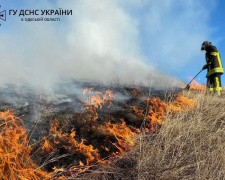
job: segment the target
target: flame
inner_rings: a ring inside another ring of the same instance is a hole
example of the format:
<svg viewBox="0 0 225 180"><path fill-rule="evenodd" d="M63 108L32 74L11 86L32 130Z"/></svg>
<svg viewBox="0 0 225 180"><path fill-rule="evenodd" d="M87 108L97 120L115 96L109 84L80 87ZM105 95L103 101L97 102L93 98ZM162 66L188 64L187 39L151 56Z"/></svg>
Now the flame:
<svg viewBox="0 0 225 180"><path fill-rule="evenodd" d="M110 108L112 104L111 101L113 99L115 99L115 96L109 88L108 91L107 89L104 95L102 92L97 92L96 94L92 95L87 98L86 105L93 105L94 107L99 108L101 109L103 104L109 103L109 104L108 108ZM84 90L83 94L86 94L87 90ZM91 90L93 89L88 89L89 93L91 93Z"/></svg>
<svg viewBox="0 0 225 180"><path fill-rule="evenodd" d="M110 151L106 146L105 148L102 144L101 147L101 148L108 152Z"/></svg>
<svg viewBox="0 0 225 180"><path fill-rule="evenodd" d="M81 161L79 162L80 166L84 166L84 165Z"/></svg>
<svg viewBox="0 0 225 180"><path fill-rule="evenodd" d="M26 130L24 127L22 120L14 115L10 109L4 112L0 112L0 118L2 122L0 126L1 131L0 132L0 173L1 179L24 179L22 180L29 179L40 179L49 178L54 174L50 173L47 173L42 170L34 163L30 157L30 153L32 149L28 144L28 138L26 134Z"/></svg>
<svg viewBox="0 0 225 180"><path fill-rule="evenodd" d="M96 162L101 164L106 163L106 160L101 160L99 150L91 145L87 145L87 140L83 139L79 143L76 139L76 133L73 128L70 133L62 133L62 131L59 127L60 125L59 121L55 120L50 120L50 130L49 134L55 137L53 141L57 148L63 148L68 150L73 153L78 152L82 154L86 157L86 162L80 161L79 164L70 168L70 172L77 173L82 173L89 169L88 166ZM100 132L106 136L106 141L110 142L117 149L119 153L123 153L123 152L131 147L135 144L133 137L137 136L139 132L138 128L133 131L128 127L123 119L121 119L121 123L114 123L114 124L109 121L103 125L99 125L95 124L90 127L95 130ZM92 95L88 97L88 101L84 102L87 104L91 104L90 106L86 106L86 114L89 113L89 116L85 116L88 118L88 122L95 122L98 116L97 109L101 109L103 104L112 102L111 101L115 96L111 90L107 90L105 94L99 92ZM49 143L46 138L44 144L42 148L46 151L50 148L54 149ZM110 148L102 145L100 147L105 151L110 153ZM84 94L87 92L92 92L89 90L85 90ZM107 139L108 136L110 136L114 139ZM116 153L112 153L112 155Z"/></svg>
<svg viewBox="0 0 225 180"><path fill-rule="evenodd" d="M161 127L163 119L166 119L166 116L173 113L187 110L188 109L192 108L195 106L196 102L195 100L189 99L185 97L180 94L176 94L175 96L176 98L173 102L167 103L166 103L158 98L154 98L146 100L145 103L147 104L148 102L149 106L149 109L146 118L144 117L143 110L139 109L137 108L139 107L132 106L133 109L138 117L147 120L146 127L147 125L148 130L152 131L156 131Z"/></svg>
<svg viewBox="0 0 225 180"><path fill-rule="evenodd" d="M62 168L59 168L53 167L54 173L66 171Z"/></svg>
<svg viewBox="0 0 225 180"><path fill-rule="evenodd" d="M84 107L86 111L80 114L77 118L77 120L85 120L85 122L90 123L89 127L105 136L104 145L102 143L98 149L91 145L88 138L84 139L78 140L75 129L65 132L64 133L60 127L60 122L55 119L50 121L50 125L49 138L45 137L41 147L42 151L49 153L53 151L57 148L61 148L73 153L78 153L85 157L85 159L78 160L78 164L73 166L68 170L57 167L53 167L54 172L50 173L45 172L38 167L30 158L30 154L32 149L29 145L29 141L22 120L14 115L11 110L4 112L0 112L0 131L0 174L3 179L50 179L56 176L55 179L63 179L66 177L75 173L83 173L89 169L94 163L98 163L102 164L107 162L106 160L102 160L100 152L102 151L111 157L123 153L135 145L136 141L135 139L141 131L128 125L127 125L124 119L120 119L120 122L112 122L109 120L103 124L102 122L97 122L98 116L97 110L103 108L108 108L112 106L112 100L116 98L110 89L106 90L105 93L99 92L91 95L93 88L84 89L83 95L87 95L88 91L90 95L85 102ZM165 119L167 115L182 111L194 107L195 101L182 96L181 94L175 95L176 99L172 102L166 103L157 98L148 99L144 102L149 104L149 109L146 118L146 127L151 131L156 131L162 124L163 119ZM145 117L142 110L139 107L131 106L139 118L144 119ZM41 101L44 97L40 97Z"/></svg>
<svg viewBox="0 0 225 180"><path fill-rule="evenodd" d="M49 141L45 136L44 138L44 142L42 147L42 151L47 152L52 152L54 150L53 145L50 141L49 143Z"/></svg>
<svg viewBox="0 0 225 180"><path fill-rule="evenodd" d="M102 92L98 92L94 94L89 96L85 102L85 103L84 107L89 114L88 121L91 121L96 122L98 118L97 108L102 109L103 105L107 103L109 103L108 107L106 108L110 108L112 105L112 99L115 99L116 96L114 95L110 89L107 89L104 95ZM85 95L88 91L90 94L93 88L88 88L83 91L83 95ZM86 112L85 113L86 115Z"/></svg>
<svg viewBox="0 0 225 180"><path fill-rule="evenodd" d="M191 83L190 90L195 90L202 91L206 91L206 86L198 83L196 80L193 80ZM189 79L192 79L192 77L189 77Z"/></svg>
<svg viewBox="0 0 225 180"><path fill-rule="evenodd" d="M131 106L133 109L135 113L139 118L144 119L145 117L144 118L143 110L137 109L139 108L135 106Z"/></svg>
<svg viewBox="0 0 225 180"><path fill-rule="evenodd" d="M126 150L135 145L135 140L132 138L138 135L139 130L135 128L136 132L131 131L131 130L126 124L124 120L125 119L121 119L121 123L112 124L110 121L106 122L104 126L102 125L101 125L98 127L97 128L98 130L103 132L106 136L111 135L115 137L117 141L116 143L111 143L115 146L116 146L120 153L122 153ZM106 141L109 141L107 138Z"/></svg>
<svg viewBox="0 0 225 180"><path fill-rule="evenodd" d="M182 94L177 94L175 95L176 99L171 103L170 104L170 105L168 109L168 110L173 112L186 111L186 110L194 108L196 105L196 101L192 99L190 99L181 95Z"/></svg>
<svg viewBox="0 0 225 180"><path fill-rule="evenodd" d="M98 149L93 149L95 148L91 145L85 145L86 140L82 139L80 143L74 139L76 134L74 130L72 130L70 134L64 133L62 135L62 131L63 130L59 129L59 123L57 120L53 120L49 122L51 127L49 134L53 135L55 144L59 144L61 140L62 141L64 142L62 144L69 144L67 145L62 145L61 148L63 147L71 152L75 153L76 152L82 153L87 158L86 160L86 164L87 166L94 163L98 162L99 163L105 163L104 161L100 160L100 155ZM111 135L111 136L115 137L117 141L113 143L111 142L118 150L121 153L133 146L135 143L134 137L137 136L140 131L137 129L134 130L137 132L130 131L132 130L128 127L123 119L121 119L121 123L117 123L113 124L109 121L104 124L106 125L101 125L97 127L92 127L95 129L100 131L107 136ZM106 151L110 150L102 145L100 147ZM80 161L80 166L84 166L84 163ZM106 137L106 142L111 140L108 140ZM60 148L60 145L56 147ZM75 169L78 166L74 166Z"/></svg>
<svg viewBox="0 0 225 180"><path fill-rule="evenodd" d="M82 153L87 159L86 161L86 165L88 165L91 163L97 162L99 163L103 162L100 159L100 155L98 151L98 149L93 149L95 148L91 145L87 145L85 144L86 140L84 139L82 139L80 143L76 140L74 138L76 134L76 132L72 129L70 134L68 133L63 133L62 135L62 131L63 130L59 129L59 122L56 120L51 120L50 122L50 126L51 126L49 134L53 135L55 144L59 144L61 140L62 141L64 145L61 145L61 148L64 148L68 150L73 153L78 152ZM58 148L60 147L59 145ZM68 145L65 145L66 144Z"/></svg>
<svg viewBox="0 0 225 180"><path fill-rule="evenodd" d="M84 96L88 91L90 94L93 88L92 86L92 88L88 88L84 89L83 94Z"/></svg>

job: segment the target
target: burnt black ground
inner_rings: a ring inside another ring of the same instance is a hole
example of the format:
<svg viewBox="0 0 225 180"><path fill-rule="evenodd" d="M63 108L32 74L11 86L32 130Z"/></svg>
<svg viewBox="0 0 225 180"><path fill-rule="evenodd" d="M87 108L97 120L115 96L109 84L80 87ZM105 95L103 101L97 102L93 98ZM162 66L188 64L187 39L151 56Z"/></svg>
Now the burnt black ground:
<svg viewBox="0 0 225 180"><path fill-rule="evenodd" d="M118 149L110 143L104 141L105 137L104 135L92 129L92 125L104 125L105 122L118 123L122 117L130 129L139 128L143 120L138 117L134 112L132 106L138 106L141 110L146 110L146 104L143 102L148 98L149 92L149 87L143 87L115 86L84 82L74 81L67 82L57 83L54 88L48 91L42 91L23 85L18 86L14 85L8 85L0 88L0 110L4 111L8 109L12 109L15 115L23 119L30 140L30 144L35 144L31 155L33 159L37 164L41 165L49 159L66 155L66 157L55 159L55 161L43 166L43 170L51 171L53 166L60 167L69 167L71 164L78 165L80 161L85 162L85 156L81 153L72 153L61 147L64 142L60 142L57 148L53 154L49 153L43 153L42 151L38 150L43 142L43 137L49 135L50 126L49 121L56 118L60 123L60 128L66 126L61 130L65 133L70 133L73 127L75 129L76 133L75 139L79 142L83 139L87 140L86 145L92 145L96 148L98 148L102 158L108 157L113 152L118 152ZM116 98L112 100L112 107L108 108L108 104L104 105L102 109L97 109L98 117L97 122L88 122L84 120L90 116L84 109L84 102L89 95L83 96L82 93L85 88L90 88L93 87L92 94L102 91L103 95L108 88L116 95ZM179 87L171 90L157 90L151 87L150 97L158 97L163 100L173 100L173 93L178 93L182 90ZM116 142L116 138L112 136L108 136L111 142ZM105 150L99 147L102 145L110 149L110 153ZM134 91L139 91L135 95ZM48 140L53 141L53 137Z"/></svg>

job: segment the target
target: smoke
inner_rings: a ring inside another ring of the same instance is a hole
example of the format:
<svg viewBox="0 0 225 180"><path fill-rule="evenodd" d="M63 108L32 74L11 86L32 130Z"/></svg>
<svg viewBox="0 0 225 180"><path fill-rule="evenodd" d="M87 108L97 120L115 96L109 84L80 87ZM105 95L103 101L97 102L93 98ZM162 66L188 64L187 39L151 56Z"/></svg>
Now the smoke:
<svg viewBox="0 0 225 180"><path fill-rule="evenodd" d="M206 1L197 2L193 0L187 1L164 0L156 1L148 1L126 0L122 2L118 0L78 0L74 1L70 0L66 1L59 0L54 2L50 1L41 1L37 2L33 0L31 1L24 1L25 6L31 9L56 9L60 8L73 10L73 16L61 17L61 22L22 22L18 19L13 20L15 26L0 34L0 52L1 56L0 79L2 83L27 83L44 88L50 87L55 82L62 78L70 78L84 80L104 82L108 82L118 78L121 82L140 81L148 83L151 81L153 85L160 87L177 82L167 75L161 72L168 68L174 70L181 68L190 60L199 55L199 45L204 38L208 37L210 33L210 29L207 24L208 13L210 9L206 4Z"/></svg>

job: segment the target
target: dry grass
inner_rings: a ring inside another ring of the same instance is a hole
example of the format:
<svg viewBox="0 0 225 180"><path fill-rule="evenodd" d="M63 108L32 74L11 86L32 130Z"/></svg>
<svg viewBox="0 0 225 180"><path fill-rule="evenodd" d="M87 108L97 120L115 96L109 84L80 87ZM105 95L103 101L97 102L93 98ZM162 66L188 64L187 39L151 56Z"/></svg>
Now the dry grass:
<svg viewBox="0 0 225 180"><path fill-rule="evenodd" d="M153 179L212 179L225 179L225 97L219 97L197 92L184 92L185 96L195 99L197 101L197 105L195 109L182 113L177 114L172 118L167 118L163 126L157 134L141 134L138 144L135 148L121 159L110 165L106 165L97 170L84 175L81 179Z"/></svg>

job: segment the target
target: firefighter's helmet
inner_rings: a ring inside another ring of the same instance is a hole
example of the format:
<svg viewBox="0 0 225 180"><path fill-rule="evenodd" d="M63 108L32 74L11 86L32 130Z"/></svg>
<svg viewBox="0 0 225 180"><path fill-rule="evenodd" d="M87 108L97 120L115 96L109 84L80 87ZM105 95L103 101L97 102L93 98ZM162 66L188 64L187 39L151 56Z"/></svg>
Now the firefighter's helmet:
<svg viewBox="0 0 225 180"><path fill-rule="evenodd" d="M207 41L204 41L201 46L201 51L206 50L207 47L211 45L211 42Z"/></svg>

